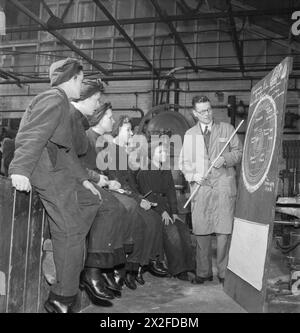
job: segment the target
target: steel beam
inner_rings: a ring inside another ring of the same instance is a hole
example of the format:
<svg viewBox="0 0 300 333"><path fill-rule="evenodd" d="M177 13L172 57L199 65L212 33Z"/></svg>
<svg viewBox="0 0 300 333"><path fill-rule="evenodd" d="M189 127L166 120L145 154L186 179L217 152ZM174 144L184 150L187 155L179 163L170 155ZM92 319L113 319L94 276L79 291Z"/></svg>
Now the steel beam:
<svg viewBox="0 0 300 333"><path fill-rule="evenodd" d="M64 37L61 34L54 30L49 30L46 23L42 21L42 20L29 10L17 0L10 0L10 2L16 6L19 10L28 16L37 23L41 25L44 29L54 36L60 41L80 56L87 61L97 69L103 73L103 74L108 75L108 71L101 66L95 61L92 59Z"/></svg>
<svg viewBox="0 0 300 333"><path fill-rule="evenodd" d="M232 14L233 17L242 17L265 16L289 16L295 11L300 9L296 7L292 7L290 8L275 9L257 10L245 10L233 11ZM229 14L222 12L210 12L208 13L196 13L185 15L170 15L164 19L168 22L197 20L206 19L210 19L227 18ZM80 28L112 26L114 24L108 20L101 20L99 21L94 21L78 22L66 23L59 27L59 29L71 29ZM143 17L139 18L133 18L123 19L117 20L121 26L126 25L135 24L160 23L161 19L158 17ZM25 32L32 31L48 31L46 27L42 27L39 25L32 25L34 26L20 27L7 27L7 33Z"/></svg>
<svg viewBox="0 0 300 333"><path fill-rule="evenodd" d="M183 82L187 81L191 82L195 82L202 81L200 82L213 81L235 81L239 80L248 81L254 80L255 81L261 80L264 75L254 76L232 76L228 77L224 76L212 77L188 78L178 78L178 81ZM103 79L108 82L111 81L138 81L142 80L145 81L159 78L151 75L110 75L108 76L104 76ZM39 78L33 79L26 79L20 80L20 84L50 83L49 78L45 77L38 79ZM12 84L16 84L16 82L12 80L8 80L6 81L0 81L0 85ZM300 79L300 74L295 74L290 76L290 79ZM261 70L261 72L269 72L272 68L269 67ZM160 77L161 80L168 79L169 76L164 75ZM300 71L300 68L293 68L293 70ZM294 91L298 91L295 88Z"/></svg>
<svg viewBox="0 0 300 333"><path fill-rule="evenodd" d="M69 11L69 10L71 7L74 1L75 0L69 0L69 2L62 15L61 18L62 22L64 20Z"/></svg>
<svg viewBox="0 0 300 333"><path fill-rule="evenodd" d="M50 17L55 17L55 16L51 9L50 8L44 0L39 0L40 4L41 2L44 8L45 8L48 13Z"/></svg>
<svg viewBox="0 0 300 333"><path fill-rule="evenodd" d="M241 72L244 73L245 69L243 58L243 53L241 45L238 38L235 21L233 16L232 15L232 11L231 0L227 0L227 10L230 23L230 25L232 40L235 50L238 60Z"/></svg>
<svg viewBox="0 0 300 333"><path fill-rule="evenodd" d="M96 5L105 15L113 24L115 27L120 33L127 41L130 45L139 55L144 61L147 64L149 68L155 75L159 76L159 72L155 69L153 65L149 60L137 46L131 38L120 24L99 0L93 0Z"/></svg>
<svg viewBox="0 0 300 333"><path fill-rule="evenodd" d="M1 77L8 81L9 79L13 79L14 81L13 83L20 87L21 87L21 84L20 79L13 74L7 72L2 70L1 68L0 70L0 77Z"/></svg>
<svg viewBox="0 0 300 333"><path fill-rule="evenodd" d="M158 3L156 0L150 0L155 9L162 21L166 23L168 25L169 29L174 37L174 38L179 45L185 56L195 72L199 72L198 71L197 67L194 61L191 57L181 38L176 29L171 21L166 20L168 16L167 13L163 12Z"/></svg>

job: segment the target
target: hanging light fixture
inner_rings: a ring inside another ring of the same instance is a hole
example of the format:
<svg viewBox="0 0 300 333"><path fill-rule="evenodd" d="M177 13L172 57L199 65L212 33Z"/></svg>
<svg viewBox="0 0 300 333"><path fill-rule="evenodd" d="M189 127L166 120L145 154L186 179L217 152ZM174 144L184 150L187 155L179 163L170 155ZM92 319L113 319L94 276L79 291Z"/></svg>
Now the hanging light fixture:
<svg viewBox="0 0 300 333"><path fill-rule="evenodd" d="M2 6L0 1L0 35L6 35L6 18L3 7Z"/></svg>

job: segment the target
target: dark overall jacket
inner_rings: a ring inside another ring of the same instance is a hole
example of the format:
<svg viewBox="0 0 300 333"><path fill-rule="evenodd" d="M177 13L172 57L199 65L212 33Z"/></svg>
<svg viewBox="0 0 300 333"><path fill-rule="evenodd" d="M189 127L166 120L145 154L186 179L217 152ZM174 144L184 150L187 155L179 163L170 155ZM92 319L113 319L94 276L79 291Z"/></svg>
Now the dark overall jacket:
<svg viewBox="0 0 300 333"><path fill-rule="evenodd" d="M97 213L99 205L99 198L83 187L82 182L88 179L87 172L82 168L72 145L72 137L69 101L64 91L58 88L52 88L34 98L24 114L15 141L15 154L9 168L9 174L18 174L28 177L32 185L39 195L47 213L53 245L54 257L57 274L57 281L52 287L52 292L59 295L68 296L74 296L78 290L80 272L83 264L85 240L86 236Z"/></svg>

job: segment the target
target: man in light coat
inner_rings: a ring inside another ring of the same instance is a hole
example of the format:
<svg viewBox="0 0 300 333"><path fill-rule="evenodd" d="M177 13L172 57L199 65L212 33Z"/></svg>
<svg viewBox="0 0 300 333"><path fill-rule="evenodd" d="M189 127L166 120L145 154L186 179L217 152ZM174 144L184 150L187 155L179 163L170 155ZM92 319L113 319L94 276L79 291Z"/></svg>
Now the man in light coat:
<svg viewBox="0 0 300 333"><path fill-rule="evenodd" d="M193 282L199 284L204 283L204 281L212 281L213 277L212 266L212 234L216 233L217 245L217 264L218 276L220 283L224 283L225 270L227 265L230 237L232 230L236 196L237 191L236 186L236 173L234 167L240 162L242 155L242 145L237 135L234 136L220 158L215 162L214 167L206 179L204 179L205 174L224 146L235 129L232 125L214 120L213 116L213 112L210 101L206 96L194 96L192 103L194 116L198 119L197 124L186 132L182 148L179 159L179 167L190 185L191 194L198 184L201 185L197 193L191 202L193 232L196 237L197 242L196 257L196 277Z"/></svg>

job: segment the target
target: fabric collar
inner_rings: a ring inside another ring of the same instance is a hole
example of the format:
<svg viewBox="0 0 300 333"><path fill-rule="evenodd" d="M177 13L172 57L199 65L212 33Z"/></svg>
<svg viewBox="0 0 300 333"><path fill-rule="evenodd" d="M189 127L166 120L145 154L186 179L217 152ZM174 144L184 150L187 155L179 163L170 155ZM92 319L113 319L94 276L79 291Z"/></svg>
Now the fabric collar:
<svg viewBox="0 0 300 333"><path fill-rule="evenodd" d="M90 127L88 120L86 116L71 102L71 104L75 111L75 117L80 120L83 126L85 131L89 129Z"/></svg>
<svg viewBox="0 0 300 333"><path fill-rule="evenodd" d="M201 127L202 133L206 132L205 131L206 126L208 126L208 129L210 133L212 128L213 122L214 121L210 122L212 123L206 124L199 122L199 123Z"/></svg>

